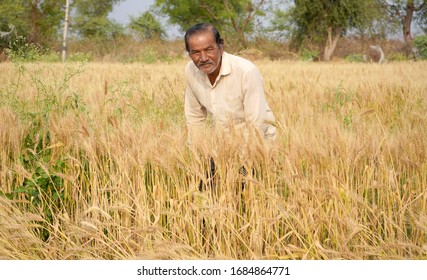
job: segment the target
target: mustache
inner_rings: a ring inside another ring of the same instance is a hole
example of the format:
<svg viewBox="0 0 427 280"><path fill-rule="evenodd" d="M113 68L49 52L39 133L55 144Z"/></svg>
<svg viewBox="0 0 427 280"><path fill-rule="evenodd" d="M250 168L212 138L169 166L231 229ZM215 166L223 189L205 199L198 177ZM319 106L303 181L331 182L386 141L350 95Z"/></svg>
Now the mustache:
<svg viewBox="0 0 427 280"><path fill-rule="evenodd" d="M208 62L204 62L198 63L198 66L210 65L215 64L213 62L209 61Z"/></svg>

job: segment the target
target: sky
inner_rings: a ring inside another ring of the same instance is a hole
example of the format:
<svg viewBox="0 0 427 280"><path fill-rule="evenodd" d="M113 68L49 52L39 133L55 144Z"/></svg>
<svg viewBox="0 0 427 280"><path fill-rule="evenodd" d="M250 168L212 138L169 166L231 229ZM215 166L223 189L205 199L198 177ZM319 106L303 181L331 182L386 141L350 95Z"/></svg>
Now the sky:
<svg viewBox="0 0 427 280"><path fill-rule="evenodd" d="M109 16L114 19L118 22L122 24L128 24L130 20L129 19L130 16L138 17L139 15L148 10L150 5L151 6L154 2L154 0L125 0L120 3L114 7L112 12Z"/></svg>
<svg viewBox="0 0 427 280"><path fill-rule="evenodd" d="M110 13L109 17L113 19L119 23L126 25L130 22L130 16L137 17L148 10L151 5L154 4L154 0L124 0L114 7L112 12ZM166 31L169 39L181 38L184 35L179 32L177 27L166 26L164 23L163 26Z"/></svg>

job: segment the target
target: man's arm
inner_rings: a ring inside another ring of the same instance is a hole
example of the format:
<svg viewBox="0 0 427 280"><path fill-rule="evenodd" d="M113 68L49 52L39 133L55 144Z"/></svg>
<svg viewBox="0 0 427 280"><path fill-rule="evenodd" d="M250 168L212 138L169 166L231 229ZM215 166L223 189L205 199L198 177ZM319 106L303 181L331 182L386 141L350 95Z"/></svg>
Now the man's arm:
<svg viewBox="0 0 427 280"><path fill-rule="evenodd" d="M190 144L192 140L196 139L203 134L203 130L206 118L207 118L207 111L205 107L201 105L193 92L191 88L187 83L186 87L185 96L184 107L187 127L188 129L188 144Z"/></svg>
<svg viewBox="0 0 427 280"><path fill-rule="evenodd" d="M264 92L263 80L261 74L257 68L253 68L244 75L242 83L243 83L243 100L245 119L248 122L254 125L260 132L262 137L267 137L267 131L270 125L269 126L268 122L274 122L274 117L268 107Z"/></svg>

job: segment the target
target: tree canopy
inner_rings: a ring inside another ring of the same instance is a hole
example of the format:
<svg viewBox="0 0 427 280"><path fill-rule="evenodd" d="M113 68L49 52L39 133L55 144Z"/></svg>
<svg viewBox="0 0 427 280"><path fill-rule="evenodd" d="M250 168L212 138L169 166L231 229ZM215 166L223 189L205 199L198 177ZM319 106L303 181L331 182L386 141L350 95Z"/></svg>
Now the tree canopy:
<svg viewBox="0 0 427 280"><path fill-rule="evenodd" d="M143 13L138 17L132 17L130 22L129 27L133 32L136 37L141 40L148 39L160 39L166 35L166 33L162 27L160 23L151 12L148 11Z"/></svg>
<svg viewBox="0 0 427 280"><path fill-rule="evenodd" d="M98 0L94 1L80 0L74 0L72 3L72 8L74 12L72 28L76 32L81 36L85 38L98 37L113 37L121 32L121 26L108 18L108 14L112 11L114 5L124 0Z"/></svg>
<svg viewBox="0 0 427 280"><path fill-rule="evenodd" d="M13 26L16 34L24 38L27 42L49 47L56 42L60 40L60 36L63 26L66 1L52 0L2 0L0 4L0 30L3 31ZM108 18L108 14L112 11L113 6L124 0L94 0L90 1L84 0L72 0L70 8L70 25L71 33L78 34L81 38L94 37L99 37L110 38L122 32L122 27ZM2 47L7 47L6 42L3 42Z"/></svg>
<svg viewBox="0 0 427 280"><path fill-rule="evenodd" d="M272 41L289 42L293 50L316 50L325 61L331 59L339 39L348 34L368 35L373 34L390 34L389 26L400 26L402 37L408 47L412 45L414 23L419 25L418 30L427 30L427 0L254 0L155 0L149 10L135 17L131 17L129 25L125 26L116 22L109 17L114 7L124 0L70 0L69 33L75 41L83 42L84 46L92 46L86 42L93 42L96 49L110 40L117 42L124 38L141 42L147 39L165 39L167 26L162 26L157 18L162 17L168 20L168 24L178 26L183 32L194 24L205 22L214 24L225 39L227 45L231 45L231 49L238 51L248 47L261 39L266 39ZM19 36L22 43L34 43L42 46L58 48L64 26L65 0L0 0L0 51L8 47L14 37ZM270 18L271 13L276 16Z"/></svg>
<svg viewBox="0 0 427 280"><path fill-rule="evenodd" d="M156 6L160 8L161 13L168 16L170 23L178 25L183 31L195 24L203 22L208 22L214 25L230 40L234 40L242 46L247 46L247 34L253 31L254 20L256 16L262 14L262 8L265 1L263 0L254 1L250 0L162 0L155 0Z"/></svg>
<svg viewBox="0 0 427 280"><path fill-rule="evenodd" d="M377 0L377 1L389 16L391 21L395 21L399 22L402 28L402 33L404 41L408 44L411 44L413 38L412 33L412 24L414 19L422 24L427 24L427 0L396 0L392 1L388 0Z"/></svg>
<svg viewBox="0 0 427 280"><path fill-rule="evenodd" d="M368 0L295 0L294 5L290 10L289 15L292 27L291 47L298 49L304 45L312 45L322 49L322 55L324 60L330 60L339 38L349 30L353 28L362 28L366 25L372 22L376 14L371 12L376 8L374 1Z"/></svg>
<svg viewBox="0 0 427 280"><path fill-rule="evenodd" d="M27 38L27 42L37 43L41 44L49 41L56 37L61 27L61 22L63 18L65 2L61 3L56 0L2 0L0 7L0 30L5 30L7 26L14 25L17 34Z"/></svg>

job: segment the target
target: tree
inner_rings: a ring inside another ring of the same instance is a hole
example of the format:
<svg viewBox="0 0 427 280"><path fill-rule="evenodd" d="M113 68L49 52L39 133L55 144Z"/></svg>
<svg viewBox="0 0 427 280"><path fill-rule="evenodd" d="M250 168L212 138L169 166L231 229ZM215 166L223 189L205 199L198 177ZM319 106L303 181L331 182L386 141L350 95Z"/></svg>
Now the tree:
<svg viewBox="0 0 427 280"><path fill-rule="evenodd" d="M13 35L13 31L16 35L18 27L20 28L17 23L19 23L15 19L15 14L20 16L24 15L24 9L19 1L11 0L2 0L0 7L0 32L2 32L0 38L0 53L2 49L8 46L11 39Z"/></svg>
<svg viewBox="0 0 427 280"><path fill-rule="evenodd" d="M16 28L16 34L25 37L28 42L42 45L49 46L53 40L57 39L58 33L61 27L65 5L65 1L49 0L2 0L0 6L0 12L1 16L0 23L0 29L3 30L5 26L12 25Z"/></svg>
<svg viewBox="0 0 427 280"><path fill-rule="evenodd" d="M384 8L392 20L398 20L402 26L403 39L409 47L412 43L412 32L411 27L415 16L421 21L425 20L425 16L427 15L427 0L397 0L393 1L385 0L377 0L380 5Z"/></svg>
<svg viewBox="0 0 427 280"><path fill-rule="evenodd" d="M283 40L284 36L287 40L287 38L292 30L292 29L289 23L292 21L291 15L289 9L284 9L276 8L278 9L273 9L272 14L272 16L270 20L270 28L267 29L267 31L273 32L277 34L279 40Z"/></svg>
<svg viewBox="0 0 427 280"><path fill-rule="evenodd" d="M253 31L254 18L262 13L261 9L265 1L263 0L254 1L250 0L155 0L156 6L160 8L161 13L168 16L171 24L177 24L183 31L195 24L203 22L208 22L216 26L220 31L226 35L230 35L230 39L235 39L241 46L246 47L248 44L247 39L247 35Z"/></svg>
<svg viewBox="0 0 427 280"><path fill-rule="evenodd" d="M291 46L298 49L307 44L313 44L319 47L323 48L322 55L323 60L328 61L330 60L340 37L352 28L362 28L371 22L377 13L374 12L377 8L373 0L295 0L290 12L291 23L293 28L291 38Z"/></svg>
<svg viewBox="0 0 427 280"><path fill-rule="evenodd" d="M25 2L29 2L30 24L30 28L29 41L34 43L43 44L48 44L53 40L57 40L63 18L64 13L65 9L65 1L49 0L32 0Z"/></svg>
<svg viewBox="0 0 427 280"><path fill-rule="evenodd" d="M423 10L420 16L419 17L420 19L419 20L421 27L426 35L427 33L427 9L423 9Z"/></svg>
<svg viewBox="0 0 427 280"><path fill-rule="evenodd" d="M108 18L108 14L112 11L114 5L124 0L94 0L90 1L86 0L74 0L71 5L73 10L72 30L84 38L112 38L123 32L121 26Z"/></svg>
<svg viewBox="0 0 427 280"><path fill-rule="evenodd" d="M62 46L62 61L64 62L66 58L67 54L67 36L68 32L69 14L69 8L70 0L66 0L66 5L65 9L64 22L63 39Z"/></svg>
<svg viewBox="0 0 427 280"><path fill-rule="evenodd" d="M162 38L166 34L158 20L157 21L153 14L147 11L143 13L137 18L132 17L130 22L129 27L138 38L143 40L146 39L158 39Z"/></svg>

